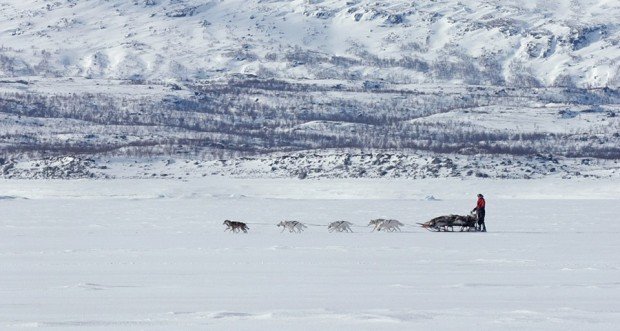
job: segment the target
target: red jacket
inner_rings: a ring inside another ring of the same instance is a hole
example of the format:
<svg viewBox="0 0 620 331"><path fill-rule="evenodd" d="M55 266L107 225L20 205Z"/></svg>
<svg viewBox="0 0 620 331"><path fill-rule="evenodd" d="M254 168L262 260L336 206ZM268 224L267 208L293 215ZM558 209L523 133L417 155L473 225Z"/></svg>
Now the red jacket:
<svg viewBox="0 0 620 331"><path fill-rule="evenodd" d="M483 197L479 197L477 201L476 210L480 210L485 208L485 199Z"/></svg>

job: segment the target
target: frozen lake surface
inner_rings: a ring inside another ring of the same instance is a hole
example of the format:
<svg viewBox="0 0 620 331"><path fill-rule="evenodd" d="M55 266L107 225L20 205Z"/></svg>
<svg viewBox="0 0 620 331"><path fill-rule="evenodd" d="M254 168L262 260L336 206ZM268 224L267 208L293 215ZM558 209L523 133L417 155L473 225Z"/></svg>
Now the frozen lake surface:
<svg viewBox="0 0 620 331"><path fill-rule="evenodd" d="M620 322L620 186L618 182L587 180L477 181L447 180L292 180L207 178L188 182L169 180L0 181L0 329L71 329L75 327L93 330L407 330L429 328L440 330L616 330ZM474 207L476 193L486 194L488 233L431 233L413 225L439 215L454 213L465 214ZM395 218L406 224L401 233L371 233L367 221L378 217ZM309 224L302 234L281 233L275 224L284 218ZM248 234L224 233L223 219L246 221L251 228ZM355 223L354 233L327 233L326 224L340 219Z"/></svg>

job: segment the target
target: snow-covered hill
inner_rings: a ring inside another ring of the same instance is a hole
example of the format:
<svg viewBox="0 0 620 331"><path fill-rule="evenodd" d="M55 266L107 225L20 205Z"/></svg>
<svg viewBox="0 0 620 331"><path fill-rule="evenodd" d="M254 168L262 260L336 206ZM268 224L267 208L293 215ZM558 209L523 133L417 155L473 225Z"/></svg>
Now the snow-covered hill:
<svg viewBox="0 0 620 331"><path fill-rule="evenodd" d="M192 159L154 158L139 162L135 159L119 158L115 159L75 157L68 156L26 160L0 159L0 178L15 179L84 179L88 178L105 179L111 178L120 179L165 179L194 180L206 177L222 176L240 178L291 178L306 179L329 178L388 178L425 179L430 178L489 179L529 179L552 178L570 179L593 178L615 180L620 178L619 160L604 160L588 158L557 158L551 155L538 155L517 157L508 155L487 155L467 156L451 154L414 153L370 152L305 151L307 152L269 154L258 157L247 157L207 161Z"/></svg>
<svg viewBox="0 0 620 331"><path fill-rule="evenodd" d="M245 175L296 176L307 171L309 177L477 177L475 169L494 167L493 171L480 173L497 178L528 178L546 176L614 175L620 155L620 5L613 0L529 1L523 4L497 0L428 1L238 0L105 0L62 1L30 0L0 2L0 159L5 177L44 177L65 178L99 176L88 164L57 161L78 155L80 159L144 161L142 172L128 177L152 176L150 158L215 162L210 173ZM376 166L366 153L401 154L394 169ZM539 155L562 163L542 166L529 162ZM313 157L296 163L296 153ZM428 163L434 159L454 161L450 163Z"/></svg>
<svg viewBox="0 0 620 331"><path fill-rule="evenodd" d="M93 154L134 158L160 156L201 160L210 160L277 152L329 149L339 152L342 158L347 151L361 150L368 152L420 151L468 156L479 154L520 157L540 154L554 157L620 159L620 93L610 89L522 88L472 86L391 84L380 88L364 88L356 82L306 82L247 79L200 83L184 82L180 85L134 84L96 79L61 79L39 78L23 80L16 79L0 81L0 156L12 160L17 156L40 158L81 154Z"/></svg>
<svg viewBox="0 0 620 331"><path fill-rule="evenodd" d="M620 6L616 0L573 0L516 2L501 0L378 1L358 0L343 1L331 0L210 0L70 0L64 1L27 0L0 2L0 76L75 76L140 80L149 79L206 79L237 74L249 74L264 78L383 80L395 83L444 82L528 86L550 85L592 87L620 87Z"/></svg>

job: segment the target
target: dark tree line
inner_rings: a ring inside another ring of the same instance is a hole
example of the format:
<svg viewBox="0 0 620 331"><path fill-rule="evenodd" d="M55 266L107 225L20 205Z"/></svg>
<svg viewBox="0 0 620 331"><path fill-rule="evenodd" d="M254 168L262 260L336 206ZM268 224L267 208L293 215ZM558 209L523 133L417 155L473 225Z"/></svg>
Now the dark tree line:
<svg viewBox="0 0 620 331"><path fill-rule="evenodd" d="M617 103L620 98L618 91L608 89L542 88L515 88L471 87L449 90L398 90L386 88L367 90L360 86L333 86L292 83L271 79L233 79L228 82L186 85L193 95L185 98L173 92L160 98L122 97L106 94L81 93L65 94L6 93L0 96L0 111L17 122L0 126L0 141L6 154L42 152L54 154L73 153L95 154L138 153L142 149L147 155L184 153L197 155L231 153L249 154L322 148L416 149L444 153L495 153L519 155L546 153L575 157L620 158L620 140L613 127L590 133L522 133L499 129L489 130L453 121L433 121L426 117L452 111L465 112L478 107L508 106L515 107L557 102L592 106L592 112L601 111L600 105ZM20 121L20 117L60 120L61 126L37 129L26 121ZM72 127L70 120L80 121L78 127ZM67 139L66 131L75 133Z"/></svg>

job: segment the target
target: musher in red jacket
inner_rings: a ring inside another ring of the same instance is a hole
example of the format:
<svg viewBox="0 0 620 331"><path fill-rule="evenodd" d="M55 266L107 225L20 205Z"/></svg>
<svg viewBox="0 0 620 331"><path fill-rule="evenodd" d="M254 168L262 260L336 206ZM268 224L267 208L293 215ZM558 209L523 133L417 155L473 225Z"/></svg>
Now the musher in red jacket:
<svg viewBox="0 0 620 331"><path fill-rule="evenodd" d="M478 194L477 196L478 198L476 206L472 211L473 213L475 210L477 217L478 221L477 228L478 231L486 232L486 226L484 221L485 215L485 207L486 203L483 195L482 194Z"/></svg>

